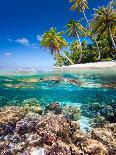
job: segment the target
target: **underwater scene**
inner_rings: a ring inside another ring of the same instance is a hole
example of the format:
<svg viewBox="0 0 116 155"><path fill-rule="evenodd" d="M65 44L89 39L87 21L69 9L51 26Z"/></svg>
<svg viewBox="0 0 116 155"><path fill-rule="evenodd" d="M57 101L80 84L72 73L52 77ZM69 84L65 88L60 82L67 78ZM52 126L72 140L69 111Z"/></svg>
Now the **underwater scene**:
<svg viewBox="0 0 116 155"><path fill-rule="evenodd" d="M22 72L0 72L0 147L1 155L37 155L104 155L108 154L111 155L115 155L116 151L115 133L116 129L116 72L115 68L102 69L70 70L58 70L32 73Z"/></svg>

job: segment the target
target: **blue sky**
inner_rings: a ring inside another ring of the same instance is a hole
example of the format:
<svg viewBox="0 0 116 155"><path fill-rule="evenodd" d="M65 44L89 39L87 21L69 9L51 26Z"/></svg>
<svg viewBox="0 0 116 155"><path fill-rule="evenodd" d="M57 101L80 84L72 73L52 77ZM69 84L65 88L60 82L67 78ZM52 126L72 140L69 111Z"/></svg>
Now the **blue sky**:
<svg viewBox="0 0 116 155"><path fill-rule="evenodd" d="M83 15L77 13L77 11L74 12L70 11L70 5L68 1L68 0L49 0L44 1L40 0L0 0L0 67L9 67L7 68L13 67L11 68L20 67L48 67L53 66L54 62L53 58L49 53L49 51L44 49L40 47L39 42L41 38L40 36L52 26L57 27L58 31L60 31L64 29L64 25L71 19L73 19L77 20L84 16L81 16ZM110 1L108 0L88 0L89 4L89 8L86 12L88 19L91 19L93 14L93 8L97 8L99 6L105 5ZM82 25L86 26L84 21ZM67 39L66 37L67 41L70 41Z"/></svg>

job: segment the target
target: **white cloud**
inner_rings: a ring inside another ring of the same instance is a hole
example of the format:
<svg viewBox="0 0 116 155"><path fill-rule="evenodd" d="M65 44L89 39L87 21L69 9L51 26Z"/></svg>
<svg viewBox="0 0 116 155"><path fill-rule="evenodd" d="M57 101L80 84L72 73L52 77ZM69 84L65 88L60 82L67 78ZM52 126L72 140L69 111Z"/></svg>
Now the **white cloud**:
<svg viewBox="0 0 116 155"><path fill-rule="evenodd" d="M30 45L30 41L26 38L20 38L16 40L16 42L26 46L29 46Z"/></svg>
<svg viewBox="0 0 116 155"><path fill-rule="evenodd" d="M39 35L36 36L36 37L38 41L42 41L42 37Z"/></svg>
<svg viewBox="0 0 116 155"><path fill-rule="evenodd" d="M5 55L7 56L11 56L13 54L9 52L6 52Z"/></svg>
<svg viewBox="0 0 116 155"><path fill-rule="evenodd" d="M7 40L10 42L14 41L13 40L9 38Z"/></svg>
<svg viewBox="0 0 116 155"><path fill-rule="evenodd" d="M26 38L18 38L16 41L16 42L25 46L31 47L32 48L36 48L37 49L39 44L38 43L34 43L30 42L30 40ZM39 35L38 37L39 41L41 39Z"/></svg>

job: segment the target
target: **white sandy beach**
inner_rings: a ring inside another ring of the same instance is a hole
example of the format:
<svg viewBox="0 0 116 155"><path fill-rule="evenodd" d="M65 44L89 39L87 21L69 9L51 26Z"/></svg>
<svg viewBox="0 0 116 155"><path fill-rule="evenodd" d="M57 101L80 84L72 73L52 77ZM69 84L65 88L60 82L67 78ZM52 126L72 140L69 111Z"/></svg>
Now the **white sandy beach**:
<svg viewBox="0 0 116 155"><path fill-rule="evenodd" d="M80 64L76 64L68 66L56 67L53 68L57 69L82 69L86 68L91 69L96 69L109 68L116 67L116 61L107 61L103 62L98 62L92 63Z"/></svg>

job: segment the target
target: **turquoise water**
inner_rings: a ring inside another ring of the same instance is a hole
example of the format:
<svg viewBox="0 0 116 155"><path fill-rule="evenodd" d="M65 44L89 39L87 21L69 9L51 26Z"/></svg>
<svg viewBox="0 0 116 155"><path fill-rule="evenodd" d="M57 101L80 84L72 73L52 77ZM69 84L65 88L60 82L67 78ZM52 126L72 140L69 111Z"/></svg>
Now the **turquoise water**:
<svg viewBox="0 0 116 155"><path fill-rule="evenodd" d="M44 106L48 104L56 101L63 105L69 104L70 105L75 105L79 107L83 110L86 106L92 103L96 103L113 106L112 107L114 111L115 110L116 102L116 72L115 68L111 68L113 69L106 69L98 70L100 69L92 70L67 70L69 71L63 70L46 72L26 73L17 73L13 72L1 73L0 80L0 106L13 105L21 105L24 100L30 98L34 98L38 100L42 106ZM61 82L55 81L42 81L42 79L48 77L53 77L60 78ZM79 81L80 85L76 85L73 83L67 82L67 78L68 79ZM86 116L86 112L82 114Z"/></svg>
<svg viewBox="0 0 116 155"><path fill-rule="evenodd" d="M38 99L41 103L43 105L48 104L48 103L57 101L62 103L73 104L82 104L86 103L90 100L93 100L93 102L105 102L104 98L105 99L109 102L109 100L115 100L116 102L116 76L115 69L109 70L107 68L106 72L101 70L95 70L91 71L91 70L83 72L81 71L83 70L77 72L73 71L59 71L49 72L41 73L43 72L36 73L32 75L28 75L22 74L24 75L16 74L16 73L9 75L5 75L5 74L0 76L0 96L3 96L7 98L13 103L10 104L15 104L14 101L17 100L21 101L28 98L34 98ZM60 77L64 79L72 79L76 80L82 84L79 86L72 84L68 82L54 82L50 81L44 82L39 82L40 77L41 78L49 77L51 76ZM37 82L30 81L28 82L24 80L27 79L35 79L36 81ZM110 85L110 87L107 86ZM9 85L12 84L11 86Z"/></svg>

